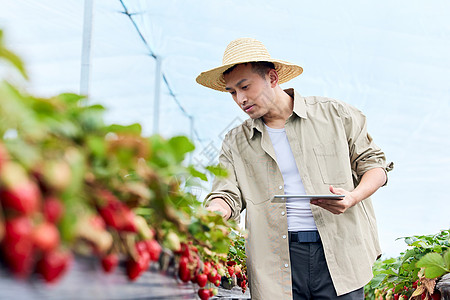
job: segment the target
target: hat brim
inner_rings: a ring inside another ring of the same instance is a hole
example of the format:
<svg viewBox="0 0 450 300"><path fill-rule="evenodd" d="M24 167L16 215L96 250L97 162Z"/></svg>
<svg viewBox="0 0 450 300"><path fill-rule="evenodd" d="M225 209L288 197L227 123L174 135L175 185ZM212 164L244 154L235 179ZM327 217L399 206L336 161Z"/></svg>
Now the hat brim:
<svg viewBox="0 0 450 300"><path fill-rule="evenodd" d="M231 64L223 65L219 67L203 72L196 78L196 82L206 87L223 92L227 92L225 88L226 84L224 79L223 74L226 70L238 64L253 62L258 62L256 61L244 61L240 62L235 62ZM297 65L281 60L272 59L270 60L264 60L274 63L279 79L279 84L284 83L298 76L303 72L303 68Z"/></svg>

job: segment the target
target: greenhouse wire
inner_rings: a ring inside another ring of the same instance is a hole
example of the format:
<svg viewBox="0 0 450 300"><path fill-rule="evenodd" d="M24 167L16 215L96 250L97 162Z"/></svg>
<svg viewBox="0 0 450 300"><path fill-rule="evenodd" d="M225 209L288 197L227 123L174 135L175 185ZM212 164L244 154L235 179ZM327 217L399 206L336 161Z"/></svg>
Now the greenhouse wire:
<svg viewBox="0 0 450 300"><path fill-rule="evenodd" d="M204 148L204 142L203 144L204 139L200 138L200 136L194 126L194 116L188 113L184 107L181 104L174 92L166 76L162 70L161 75L165 84L168 89L170 94L180 110L185 116L185 117L189 118L191 127L191 132L194 132L190 139L194 140L194 136L200 144L201 143ZM137 24L132 17L134 15L128 11L128 9L124 3L123 0L119 0L124 10L123 14L127 15L130 21L131 21L139 36L145 45L148 51L150 56L157 60L158 58L143 35Z"/></svg>

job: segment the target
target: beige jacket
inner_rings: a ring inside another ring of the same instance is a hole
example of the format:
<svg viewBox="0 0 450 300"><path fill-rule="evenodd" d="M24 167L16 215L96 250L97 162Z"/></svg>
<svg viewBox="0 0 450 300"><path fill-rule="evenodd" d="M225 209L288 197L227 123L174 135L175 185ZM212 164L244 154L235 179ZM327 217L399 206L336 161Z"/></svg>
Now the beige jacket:
<svg viewBox="0 0 450 300"><path fill-rule="evenodd" d="M224 139L219 161L229 172L227 179L216 179L213 184L212 192L207 196L205 204L215 197L221 197L230 205L232 212L231 218L238 220L241 211L246 208L246 228L249 234L246 245L247 263L252 299L292 299L291 272L289 254L287 218L285 203L273 203L271 199L273 195L284 194L284 185L282 176L270 138L261 119L249 119L229 132ZM347 104L332 99L321 97L302 97L292 89L285 90L294 98L293 114L286 120L285 129L302 180L307 194L329 194L329 184L352 191L364 173L372 168L381 167L388 171L392 168L392 163L387 166L384 153L376 146L367 132L365 116L355 108ZM340 215L335 215L315 205L311 205L311 210L322 240L327 263L337 294L341 295L362 287L372 279L372 264L381 253L378 239L375 214L369 197Z"/></svg>

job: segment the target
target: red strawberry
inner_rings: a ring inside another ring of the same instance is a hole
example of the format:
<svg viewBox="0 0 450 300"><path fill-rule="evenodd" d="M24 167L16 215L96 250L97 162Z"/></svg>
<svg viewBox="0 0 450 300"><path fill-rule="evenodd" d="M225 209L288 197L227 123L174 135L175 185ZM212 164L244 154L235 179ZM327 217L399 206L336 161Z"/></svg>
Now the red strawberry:
<svg viewBox="0 0 450 300"><path fill-rule="evenodd" d="M441 298L441 293L437 290L435 290L435 291L431 296L432 299L435 300L440 300Z"/></svg>
<svg viewBox="0 0 450 300"><path fill-rule="evenodd" d="M72 260L72 256L70 252L59 250L56 250L45 253L41 260L37 263L36 270L39 274L41 274L46 282L50 283L58 281L67 270L70 266Z"/></svg>
<svg viewBox="0 0 450 300"><path fill-rule="evenodd" d="M7 264L15 275L21 278L26 278L32 272L33 256L32 222L26 215L5 221L5 235L2 244L3 255Z"/></svg>
<svg viewBox="0 0 450 300"><path fill-rule="evenodd" d="M195 274L191 277L190 281L195 284L197 283L197 275L199 274Z"/></svg>
<svg viewBox="0 0 450 300"><path fill-rule="evenodd" d="M234 272L234 266L228 266L227 269L230 276L230 277L233 276Z"/></svg>
<svg viewBox="0 0 450 300"><path fill-rule="evenodd" d="M118 264L119 260L119 258L117 254L116 253L112 253L105 256L101 259L101 264L103 269L106 273L110 273L114 271Z"/></svg>
<svg viewBox="0 0 450 300"><path fill-rule="evenodd" d="M212 268L208 274L208 280L212 283L214 283L217 275L217 270L214 268Z"/></svg>
<svg viewBox="0 0 450 300"><path fill-rule="evenodd" d="M162 247L160 245L156 240L152 239L153 240L147 240L146 243L148 251L150 255L151 261L155 261L154 262L158 261L162 251Z"/></svg>
<svg viewBox="0 0 450 300"><path fill-rule="evenodd" d="M197 284L202 288L206 286L208 279L207 275L205 274L197 274L196 279Z"/></svg>
<svg viewBox="0 0 450 300"><path fill-rule="evenodd" d="M246 280L244 280L240 283L240 287L244 290L246 289L246 284L247 284Z"/></svg>
<svg viewBox="0 0 450 300"><path fill-rule="evenodd" d="M234 272L237 276L242 274L242 271L240 265L235 265L234 268Z"/></svg>
<svg viewBox="0 0 450 300"><path fill-rule="evenodd" d="M0 243L3 239L5 234L5 226L3 217L3 213L1 205L0 206Z"/></svg>
<svg viewBox="0 0 450 300"><path fill-rule="evenodd" d="M199 254L193 253L195 254L190 262L190 264L193 268L193 274L196 275L199 273L201 266L201 261L199 256L197 255Z"/></svg>
<svg viewBox="0 0 450 300"><path fill-rule="evenodd" d="M126 272L129 279L133 281L133 280L137 279L140 275L148 269L150 260L150 256L149 256L148 252L144 251L138 255L138 259L136 262L135 260L131 258L127 261L126 268Z"/></svg>
<svg viewBox="0 0 450 300"><path fill-rule="evenodd" d="M188 268L188 262L189 262L187 257L182 256L180 259L179 268L179 275L180 279L184 282L188 282L191 278L191 276L190 272Z"/></svg>
<svg viewBox="0 0 450 300"><path fill-rule="evenodd" d="M102 231L106 229L106 225L105 222L101 216L97 215L94 215L90 217L89 221L93 228L98 230Z"/></svg>
<svg viewBox="0 0 450 300"><path fill-rule="evenodd" d="M28 180L17 184L9 188L5 189L0 192L0 198L5 209L12 209L24 214L29 215L37 211L39 207L40 203L40 191L36 183L30 180Z"/></svg>
<svg viewBox="0 0 450 300"><path fill-rule="evenodd" d="M191 254L189 250L189 246L185 243L181 243L181 249L179 253L180 255L181 253L181 256L187 257L190 262L192 260L192 258Z"/></svg>
<svg viewBox="0 0 450 300"><path fill-rule="evenodd" d="M137 227L135 221L135 215L125 204L121 202L111 193L107 191L101 191L100 193L102 200L106 201L106 204L99 208L99 212L102 217L107 225L112 227L119 231L124 231L137 232Z"/></svg>
<svg viewBox="0 0 450 300"><path fill-rule="evenodd" d="M218 287L220 286L221 280L221 276L218 274L217 274L213 282L214 285Z"/></svg>
<svg viewBox="0 0 450 300"><path fill-rule="evenodd" d="M146 241L139 241L137 242L136 242L135 246L136 250L138 253L139 254L145 253L149 254L148 251L148 247Z"/></svg>
<svg viewBox="0 0 450 300"><path fill-rule="evenodd" d="M209 274L211 269L211 265L210 262L205 262L203 268L203 273L207 275Z"/></svg>
<svg viewBox="0 0 450 300"><path fill-rule="evenodd" d="M46 219L48 221L52 223L57 224L63 215L64 213L64 207L62 203L58 198L54 197L46 197L44 203L43 208L43 212Z"/></svg>
<svg viewBox="0 0 450 300"><path fill-rule="evenodd" d="M15 218L7 220L5 223L5 237L3 242L6 243L13 241L22 241L27 240L31 241L32 227L32 223L30 218L26 216L20 216Z"/></svg>
<svg viewBox="0 0 450 300"><path fill-rule="evenodd" d="M33 233L33 237L34 245L39 249L45 252L51 251L58 247L60 240L59 231L53 223L47 222L43 223L34 228Z"/></svg>
<svg viewBox="0 0 450 300"><path fill-rule="evenodd" d="M206 289L202 289L204 288L198 290L198 296L199 296L201 300L207 300L211 297L211 293L210 290Z"/></svg>
<svg viewBox="0 0 450 300"><path fill-rule="evenodd" d="M399 294L394 294L393 297L394 295L394 300L398 300L399 298Z"/></svg>

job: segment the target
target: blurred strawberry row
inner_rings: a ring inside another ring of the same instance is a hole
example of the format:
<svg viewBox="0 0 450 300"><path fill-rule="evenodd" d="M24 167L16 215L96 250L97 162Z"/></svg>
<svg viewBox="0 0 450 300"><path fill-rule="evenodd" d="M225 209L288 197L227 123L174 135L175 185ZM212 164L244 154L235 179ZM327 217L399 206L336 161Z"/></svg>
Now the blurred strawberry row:
<svg viewBox="0 0 450 300"><path fill-rule="evenodd" d="M158 135L143 137L141 124L121 125L103 123L105 108L99 105L87 105L86 97L67 93L45 98L29 94L21 84L0 77L0 262L18 278L25 279L41 278L47 282L56 282L68 270L75 255L97 256L105 272L113 272L121 260L125 262L127 277L135 281L153 263L162 271L175 275L179 280L196 282L199 296L204 300L213 295L214 287L225 281L232 285L240 285L244 292L247 284L243 235L234 223L225 222L220 215L206 211L197 197L190 192L192 187L199 188L213 176L227 176L219 166L187 166L185 158L193 153L195 146L186 136L165 138ZM5 47L0 29L0 59L9 63L13 74L16 70L26 80L26 70L21 60Z"/></svg>
<svg viewBox="0 0 450 300"><path fill-rule="evenodd" d="M72 257L71 253L61 246L59 231L56 226L64 213L64 207L57 196L48 195L43 197L39 185L57 189L64 188L66 178L60 177L56 181L52 181L51 169L47 168L47 172L36 172L33 176L29 176L24 168L15 161L10 160L9 155L4 146L0 143L0 196L2 213L0 215L3 220L0 229L1 251L4 262L17 277L23 278L28 277L33 270L42 275L45 280L49 282L57 280L69 267Z"/></svg>

